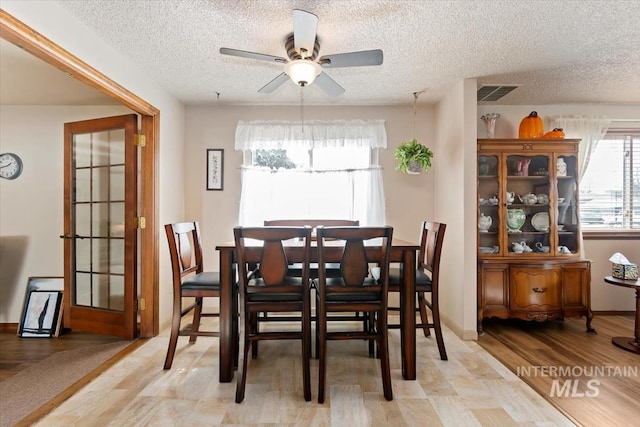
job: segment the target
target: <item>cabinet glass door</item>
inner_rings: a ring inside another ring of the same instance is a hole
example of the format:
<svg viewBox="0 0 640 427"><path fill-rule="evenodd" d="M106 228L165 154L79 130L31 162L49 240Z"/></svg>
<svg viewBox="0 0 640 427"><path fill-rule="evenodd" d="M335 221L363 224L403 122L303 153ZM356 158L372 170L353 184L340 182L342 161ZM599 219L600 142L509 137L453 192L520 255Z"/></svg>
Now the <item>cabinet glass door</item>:
<svg viewBox="0 0 640 427"><path fill-rule="evenodd" d="M507 253L520 255L527 254L537 254L541 255L553 253L552 245L554 241L550 233L550 206L551 202L550 195L552 191L549 178L550 157L546 155L508 155L506 159L506 171L507 175L505 199L506 205L505 226L507 234Z"/></svg>
<svg viewBox="0 0 640 427"><path fill-rule="evenodd" d="M557 184L557 204L558 254L562 254L579 253L578 224L577 200L576 196L578 192L577 183L577 158L574 156L561 156L557 156L556 163L557 172L556 174Z"/></svg>
<svg viewBox="0 0 640 427"><path fill-rule="evenodd" d="M479 156L478 161L478 231L478 252L483 255L500 254L499 226L500 222L499 209L499 177L500 169L498 156Z"/></svg>

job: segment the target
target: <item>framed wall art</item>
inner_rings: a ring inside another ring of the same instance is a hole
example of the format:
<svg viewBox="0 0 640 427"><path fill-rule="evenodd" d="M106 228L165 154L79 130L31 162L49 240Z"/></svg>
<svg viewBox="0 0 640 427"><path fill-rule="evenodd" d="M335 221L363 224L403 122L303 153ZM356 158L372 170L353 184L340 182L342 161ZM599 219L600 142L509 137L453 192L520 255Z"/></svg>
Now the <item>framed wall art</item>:
<svg viewBox="0 0 640 427"><path fill-rule="evenodd" d="M224 154L224 149L207 149L207 190L223 190L223 176Z"/></svg>
<svg viewBox="0 0 640 427"><path fill-rule="evenodd" d="M61 324L61 313L63 292L53 290L32 290L28 292L19 327L18 334L21 337L50 337L58 335Z"/></svg>

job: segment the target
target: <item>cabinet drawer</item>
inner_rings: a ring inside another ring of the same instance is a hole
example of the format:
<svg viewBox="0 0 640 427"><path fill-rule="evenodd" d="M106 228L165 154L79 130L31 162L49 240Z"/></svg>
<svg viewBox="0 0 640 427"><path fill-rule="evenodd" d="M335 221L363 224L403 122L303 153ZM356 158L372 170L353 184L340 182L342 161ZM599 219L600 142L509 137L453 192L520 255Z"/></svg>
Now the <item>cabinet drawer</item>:
<svg viewBox="0 0 640 427"><path fill-rule="evenodd" d="M562 309L561 298L561 275L559 269L555 268L547 268L518 266L510 268L510 309L521 311L553 311Z"/></svg>

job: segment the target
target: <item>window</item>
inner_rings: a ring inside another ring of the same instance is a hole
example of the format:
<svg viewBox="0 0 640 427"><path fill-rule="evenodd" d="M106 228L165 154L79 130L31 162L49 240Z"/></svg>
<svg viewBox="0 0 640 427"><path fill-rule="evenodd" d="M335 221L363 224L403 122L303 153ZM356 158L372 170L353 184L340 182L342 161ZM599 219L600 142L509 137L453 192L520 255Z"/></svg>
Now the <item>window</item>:
<svg viewBox="0 0 640 427"><path fill-rule="evenodd" d="M598 143L591 155L587 169L580 182L580 218L583 230L594 230L598 229L615 230L640 230L640 130L630 131L610 130Z"/></svg>
<svg viewBox="0 0 640 427"><path fill-rule="evenodd" d="M386 132L382 121L371 122L351 121L305 123L303 132L301 124L274 122L239 122L236 132L236 149L242 149L245 154L245 165L242 170L242 186L238 224L256 226L268 219L358 219L361 225L384 225L386 221L381 168L377 164L377 149L386 147Z"/></svg>

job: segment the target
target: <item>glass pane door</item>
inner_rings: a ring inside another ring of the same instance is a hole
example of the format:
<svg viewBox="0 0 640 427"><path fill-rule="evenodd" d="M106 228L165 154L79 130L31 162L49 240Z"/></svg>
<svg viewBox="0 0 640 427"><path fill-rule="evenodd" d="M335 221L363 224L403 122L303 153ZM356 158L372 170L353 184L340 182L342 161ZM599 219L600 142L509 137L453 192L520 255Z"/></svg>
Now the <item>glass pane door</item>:
<svg viewBox="0 0 640 427"><path fill-rule="evenodd" d="M124 129L115 129L99 132L74 135L76 191L75 198L72 202L75 213L76 238L75 243L75 277L76 291L74 295L74 305L120 311L124 309L124 138Z"/></svg>
<svg viewBox="0 0 640 427"><path fill-rule="evenodd" d="M574 156L559 156L556 161L557 173L557 213L558 235L558 254L580 253L579 238L577 203L576 197L577 191L577 158Z"/></svg>
<svg viewBox="0 0 640 427"><path fill-rule="evenodd" d="M500 254L499 226L500 222L499 209L499 182L498 175L500 170L499 165L499 157L494 155L492 156L479 156L478 161L478 230L479 254L484 255Z"/></svg>
<svg viewBox="0 0 640 427"><path fill-rule="evenodd" d="M65 273L64 318L65 327L75 330L112 335L130 339L135 336L137 328L137 232L136 219L138 196L137 174L138 170L137 153L138 149L133 142L137 128L137 115L131 114L69 123L65 123L65 186L64 251Z"/></svg>

